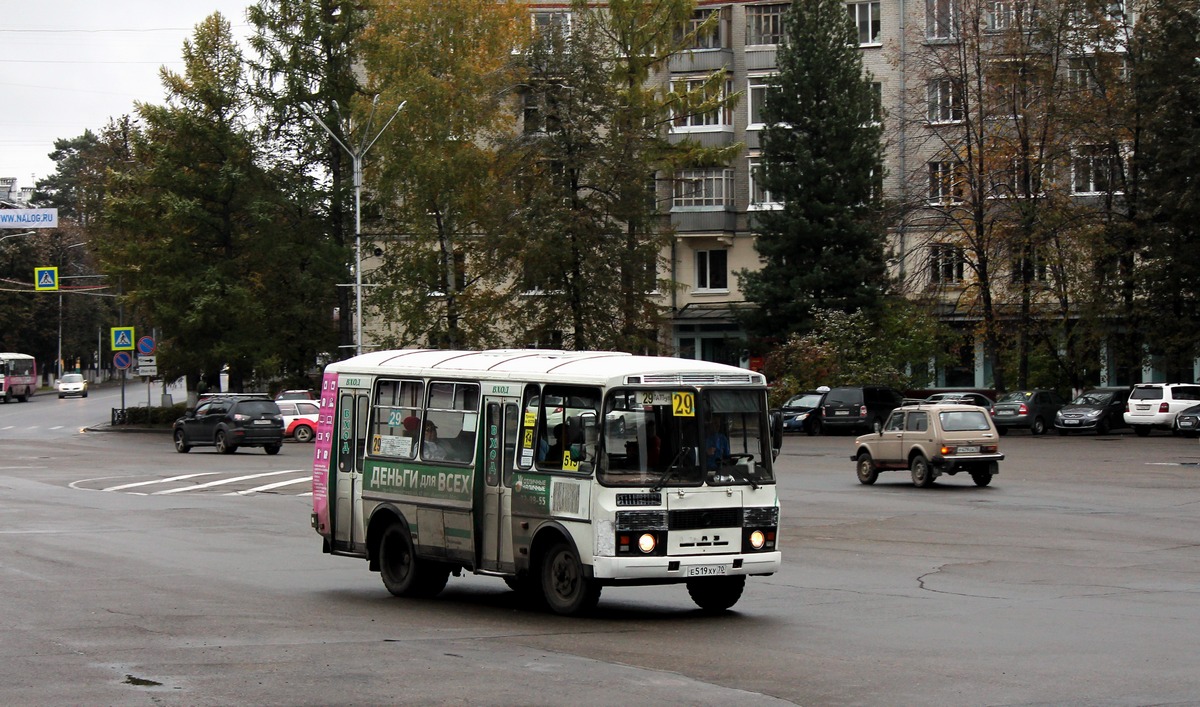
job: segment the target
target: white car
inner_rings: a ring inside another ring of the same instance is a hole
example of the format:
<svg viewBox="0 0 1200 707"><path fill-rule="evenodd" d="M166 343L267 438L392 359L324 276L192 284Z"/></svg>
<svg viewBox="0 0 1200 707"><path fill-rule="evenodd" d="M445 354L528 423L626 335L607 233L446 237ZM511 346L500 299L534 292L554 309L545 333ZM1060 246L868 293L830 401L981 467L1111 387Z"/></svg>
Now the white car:
<svg viewBox="0 0 1200 707"><path fill-rule="evenodd" d="M61 379L57 381L57 391L59 399L69 396L77 396L86 398L88 395L88 383L81 374L73 373L63 374Z"/></svg>
<svg viewBox="0 0 1200 707"><path fill-rule="evenodd" d="M1124 421L1131 426L1137 435L1144 437L1148 435L1152 429L1173 430L1176 416L1183 410L1200 402L1200 385L1189 384L1144 383L1135 385L1128 399L1124 416Z"/></svg>
<svg viewBox="0 0 1200 707"><path fill-rule="evenodd" d="M302 400L278 400L277 404L283 417L284 435L293 438L298 442L306 443L314 441L319 411L319 405L316 401Z"/></svg>

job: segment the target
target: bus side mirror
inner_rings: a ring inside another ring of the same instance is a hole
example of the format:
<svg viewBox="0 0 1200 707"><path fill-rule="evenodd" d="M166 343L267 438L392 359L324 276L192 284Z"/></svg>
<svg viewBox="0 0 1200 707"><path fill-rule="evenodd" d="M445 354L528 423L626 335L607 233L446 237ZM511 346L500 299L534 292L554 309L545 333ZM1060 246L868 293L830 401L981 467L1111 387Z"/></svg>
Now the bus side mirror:
<svg viewBox="0 0 1200 707"><path fill-rule="evenodd" d="M781 449L783 434L783 420L782 413L778 411L772 411L769 416L772 449L777 452Z"/></svg>

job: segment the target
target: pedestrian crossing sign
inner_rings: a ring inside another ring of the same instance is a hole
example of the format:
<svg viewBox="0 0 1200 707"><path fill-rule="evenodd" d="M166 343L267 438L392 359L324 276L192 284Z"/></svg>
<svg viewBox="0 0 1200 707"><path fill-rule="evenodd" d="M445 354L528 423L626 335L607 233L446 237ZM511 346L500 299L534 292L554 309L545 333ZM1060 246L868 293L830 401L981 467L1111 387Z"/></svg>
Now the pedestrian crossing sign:
<svg viewBox="0 0 1200 707"><path fill-rule="evenodd" d="M34 270L35 278L35 291L56 291L59 289L57 267L39 267Z"/></svg>
<svg viewBox="0 0 1200 707"><path fill-rule="evenodd" d="M113 351L133 351L135 344L134 327L111 327L111 347Z"/></svg>

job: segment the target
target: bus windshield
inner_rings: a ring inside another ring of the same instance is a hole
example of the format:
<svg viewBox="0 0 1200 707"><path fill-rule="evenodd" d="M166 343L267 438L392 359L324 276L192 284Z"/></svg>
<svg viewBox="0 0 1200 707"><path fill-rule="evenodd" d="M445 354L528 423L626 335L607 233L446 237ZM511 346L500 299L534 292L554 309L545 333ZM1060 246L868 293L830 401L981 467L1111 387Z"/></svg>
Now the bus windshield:
<svg viewBox="0 0 1200 707"><path fill-rule="evenodd" d="M693 391L674 389L648 390L617 390L606 397L604 411L604 435L605 463L601 464L598 479L602 484L616 486L680 486L756 484L773 481L766 429L765 400L760 391L715 391L704 394L707 405L702 408L697 405L698 395Z"/></svg>

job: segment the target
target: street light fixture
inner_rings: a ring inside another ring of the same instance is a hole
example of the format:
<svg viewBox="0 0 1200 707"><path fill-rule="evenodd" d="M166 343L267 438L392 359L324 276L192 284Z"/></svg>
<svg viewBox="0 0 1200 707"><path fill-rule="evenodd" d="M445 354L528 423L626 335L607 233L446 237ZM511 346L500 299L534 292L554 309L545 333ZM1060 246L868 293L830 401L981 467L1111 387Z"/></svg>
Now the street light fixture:
<svg viewBox="0 0 1200 707"><path fill-rule="evenodd" d="M5 235L0 237L0 242L8 239L17 237L21 236L25 236L36 235L39 231L29 231L25 232Z"/></svg>
<svg viewBox="0 0 1200 707"><path fill-rule="evenodd" d="M359 356L362 352L362 286L361 219L362 161L364 155L375 143L404 107L407 101L401 101L391 116L374 137L367 141L371 124L380 97L376 95L373 100L370 114L358 145L352 148L342 141L310 107L305 105L301 106L351 158L353 171L353 180L355 191L355 287L356 298L355 317L355 354ZM333 106L340 116L340 110L335 100Z"/></svg>

